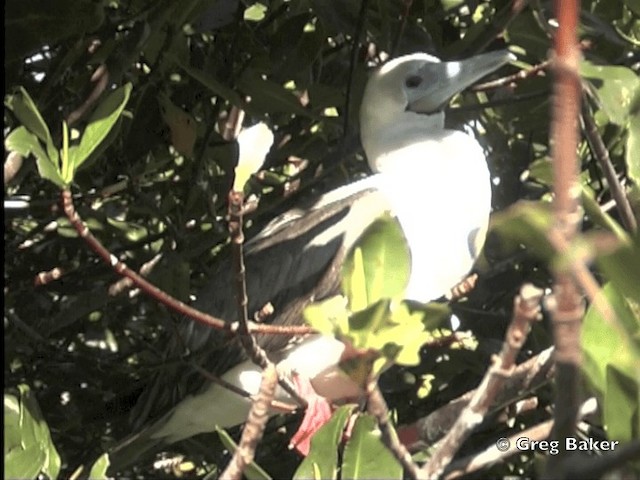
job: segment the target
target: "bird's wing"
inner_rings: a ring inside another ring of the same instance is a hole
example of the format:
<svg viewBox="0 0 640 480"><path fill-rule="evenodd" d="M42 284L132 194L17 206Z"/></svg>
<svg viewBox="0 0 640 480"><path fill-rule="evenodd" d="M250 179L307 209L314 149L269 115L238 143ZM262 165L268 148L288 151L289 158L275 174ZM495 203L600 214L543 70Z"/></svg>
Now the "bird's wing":
<svg viewBox="0 0 640 480"><path fill-rule="evenodd" d="M269 224L245 246L245 261L249 313L250 317L270 302L275 311L266 321L282 324L299 324L302 320L302 311L308 304L336 293L339 284L340 268L344 256L367 226L389 208L386 198L376 190L376 175L325 194L308 207L290 210ZM179 327L179 333L170 340L167 357L174 360L188 352L193 360L213 374L220 375L244 359L245 355L237 340L216 330L188 319L183 319ZM172 365L160 370L143 393L131 415L134 426L139 428L151 418L156 418L174 406L188 394L199 390L206 382L202 374L185 364ZM231 261L226 255L218 265L210 282L199 294L194 303L195 307L227 321L237 321L237 306ZM291 338L283 335L257 335L257 342L268 352L275 352L285 347Z"/></svg>

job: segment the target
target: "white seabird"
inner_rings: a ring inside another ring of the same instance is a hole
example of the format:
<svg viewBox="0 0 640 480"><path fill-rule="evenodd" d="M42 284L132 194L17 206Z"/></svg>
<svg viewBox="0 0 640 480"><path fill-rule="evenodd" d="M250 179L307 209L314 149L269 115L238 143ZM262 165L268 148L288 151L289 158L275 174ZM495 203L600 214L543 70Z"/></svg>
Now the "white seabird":
<svg viewBox="0 0 640 480"><path fill-rule="evenodd" d="M489 173L482 149L474 138L460 131L444 129L444 106L452 96L509 61L512 55L500 50L461 61L444 62L420 52L391 60L373 73L365 89L360 114L361 139L373 176L325 194L312 204L284 213L245 245L249 312L256 312L269 302L275 306L274 321L281 324L302 323L301 312L308 304L338 293L340 268L346 254L366 228L384 212L391 212L398 218L411 252L411 274L405 297L423 303L442 296L469 271L483 243L491 207L491 190ZM143 452L203 433L244 423L251 402L219 385L206 382L201 374L182 367L160 374L139 403L136 414L144 418L164 408L167 413L114 449L110 457L115 471L137 459ZM258 336L258 342L282 368L310 381L317 393L331 401L358 396L359 388L336 367L346 346L334 338L315 335L293 345L283 336ZM245 359L239 344L204 326L187 321L171 354L175 358L184 350L184 342L208 370L254 395L260 383L260 369ZM223 264L207 289L199 296L195 306L227 320L235 320L236 308L228 264ZM281 400L289 397L283 392L279 392Z"/></svg>

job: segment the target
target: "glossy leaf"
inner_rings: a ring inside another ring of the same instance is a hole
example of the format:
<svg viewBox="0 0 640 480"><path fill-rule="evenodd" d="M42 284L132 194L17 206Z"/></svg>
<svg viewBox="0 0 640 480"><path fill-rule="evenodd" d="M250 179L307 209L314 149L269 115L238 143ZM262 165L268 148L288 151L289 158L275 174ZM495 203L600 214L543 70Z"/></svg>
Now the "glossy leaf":
<svg viewBox="0 0 640 480"><path fill-rule="evenodd" d="M108 454L103 454L93 464L89 473L89 480L107 480L107 471L110 465L109 457Z"/></svg>
<svg viewBox="0 0 640 480"><path fill-rule="evenodd" d="M51 161L57 165L58 157L57 149L53 141L49 129L35 103L28 93L23 87L19 87L16 93L7 97L5 104L15 114L17 119L31 132L36 135L37 138L44 143L45 149Z"/></svg>
<svg viewBox="0 0 640 480"><path fill-rule="evenodd" d="M74 152L73 157L71 161L75 169L79 168L82 164L103 141L107 136L118 120L128 100L131 93L132 87L131 82L109 93L107 97L102 100L89 119L88 124L83 133L79 146Z"/></svg>
<svg viewBox="0 0 640 480"><path fill-rule="evenodd" d="M342 288L349 301L351 311L358 311L382 299L400 297L404 294L410 275L410 254L401 227L395 218L388 216L384 216L372 223L362 235L344 263L342 275Z"/></svg>
<svg viewBox="0 0 640 480"><path fill-rule="evenodd" d="M10 151L14 151L25 157L32 153L36 158L36 164L41 177L49 180L60 187L64 187L65 183L62 177L57 161L57 155L55 163L46 153L36 135L30 132L23 126L21 126L11 132L5 139L5 148Z"/></svg>
<svg viewBox="0 0 640 480"><path fill-rule="evenodd" d="M402 468L391 452L386 448L381 439L381 435L375 418L370 415L360 415L356 420L349 440L346 445L343 457L342 478L355 479L402 479Z"/></svg>
<svg viewBox="0 0 640 480"><path fill-rule="evenodd" d="M35 478L41 472L52 478L57 477L61 466L61 461L57 451L53 444L48 426L43 417L37 402L26 385L22 385L18 387L20 394L19 398L9 394L4 395L4 412L5 428L4 432L5 478Z"/></svg>
<svg viewBox="0 0 640 480"><path fill-rule="evenodd" d="M354 408L354 405L346 405L338 408L334 413L329 421L316 432L311 440L311 448L308 455L299 466L293 478L296 480L311 479L336 479L338 471L338 448L341 442L344 430L351 415Z"/></svg>
<svg viewBox="0 0 640 480"><path fill-rule="evenodd" d="M53 145L53 143L50 132L35 103L28 93L23 87L19 87L17 91L12 95L8 96L5 105L14 113L16 117L27 129L33 133L42 141L47 145Z"/></svg>

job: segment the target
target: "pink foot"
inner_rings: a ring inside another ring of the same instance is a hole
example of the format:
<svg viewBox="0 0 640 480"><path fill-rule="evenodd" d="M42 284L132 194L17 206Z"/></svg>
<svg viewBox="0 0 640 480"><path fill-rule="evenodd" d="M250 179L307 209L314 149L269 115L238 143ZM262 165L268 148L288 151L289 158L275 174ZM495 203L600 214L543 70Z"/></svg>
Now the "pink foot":
<svg viewBox="0 0 640 480"><path fill-rule="evenodd" d="M290 441L290 448L294 448L304 456L308 455L310 448L310 442L313 434L325 424L330 418L332 414L332 409L330 404L325 398L318 395L313 388L309 380L299 375L293 375L293 382L300 396L308 402L308 406L306 410L301 424L296 432Z"/></svg>

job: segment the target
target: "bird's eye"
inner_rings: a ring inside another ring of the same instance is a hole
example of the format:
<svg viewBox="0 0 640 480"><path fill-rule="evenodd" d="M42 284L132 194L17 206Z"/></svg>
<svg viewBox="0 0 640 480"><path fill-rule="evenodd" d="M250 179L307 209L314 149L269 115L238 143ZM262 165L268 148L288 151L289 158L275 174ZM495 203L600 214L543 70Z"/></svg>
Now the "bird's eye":
<svg viewBox="0 0 640 480"><path fill-rule="evenodd" d="M405 83L406 87L410 88L414 88L418 87L422 83L422 79L421 77L416 75L413 75L406 78Z"/></svg>

